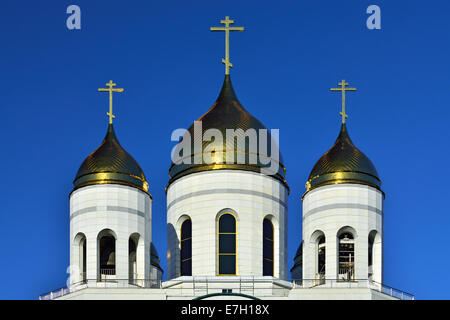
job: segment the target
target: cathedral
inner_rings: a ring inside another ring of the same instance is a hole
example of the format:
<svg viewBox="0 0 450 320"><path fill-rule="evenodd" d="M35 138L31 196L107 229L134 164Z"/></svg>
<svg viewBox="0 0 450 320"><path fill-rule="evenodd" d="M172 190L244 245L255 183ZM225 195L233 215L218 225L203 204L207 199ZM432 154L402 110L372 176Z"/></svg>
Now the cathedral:
<svg viewBox="0 0 450 320"><path fill-rule="evenodd" d="M287 223L289 187L284 164L275 134L254 117L239 102L230 77L229 31L243 31L244 27L231 27L234 22L227 17L221 22L225 27L212 27L210 31L223 31L225 35L225 77L219 94L213 106L189 127L181 137L169 168L169 179L166 187L167 205L167 271L161 268L157 250L152 242L152 198L146 176L137 162L120 143L114 129L112 104L113 94L124 91L111 81L98 91L109 93L109 124L102 144L84 160L75 176L70 197L70 276L67 287L44 294L39 299L137 299L158 300L181 299L220 299L225 300L260 299L295 300L318 299L406 300L415 299L412 295L385 285L383 281L383 202L385 195L381 186L381 180L373 163L352 141L346 124L345 93L352 90L344 80L333 90L342 95L342 119L336 140L329 150L313 165L302 196L302 235L294 261L287 260Z"/></svg>

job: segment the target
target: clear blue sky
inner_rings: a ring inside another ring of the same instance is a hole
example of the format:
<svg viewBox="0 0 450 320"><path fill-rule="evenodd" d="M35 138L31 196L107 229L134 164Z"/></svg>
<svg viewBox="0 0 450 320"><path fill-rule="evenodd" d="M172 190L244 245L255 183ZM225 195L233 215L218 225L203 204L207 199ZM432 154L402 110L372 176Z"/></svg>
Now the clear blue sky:
<svg viewBox="0 0 450 320"><path fill-rule="evenodd" d="M0 299L35 299L40 294L65 285L69 260L69 195L76 172L84 159L101 143L107 128L107 96L96 91L111 79L126 90L115 98L116 132L122 145L137 159L147 176L153 198L153 238L162 259L162 267L166 268L166 202L164 189L168 181L172 130L186 128L214 104L223 80L224 34L210 32L208 27L219 25L219 20L228 15L236 21L236 26L245 26L245 32L231 34L232 81L241 103L269 128L278 128L290 187L288 251L289 269L301 238L301 197L307 177L318 158L331 147L339 132L340 97L328 90L344 78L359 91L347 95L348 130L354 142L373 161L380 175L386 195L384 222L384 268L386 284L415 294L418 299L448 299L450 256L448 241L450 218L448 206L450 173L447 162L450 156L449 139L450 101L449 78L450 72L449 1L271 1L214 0L128 1L82 0L60 1L2 1L0 7L0 142L1 148L0 275ZM66 7L71 4L80 5L82 13L82 30L70 32L66 27ZM381 6L382 30L367 30L365 9L372 4Z"/></svg>

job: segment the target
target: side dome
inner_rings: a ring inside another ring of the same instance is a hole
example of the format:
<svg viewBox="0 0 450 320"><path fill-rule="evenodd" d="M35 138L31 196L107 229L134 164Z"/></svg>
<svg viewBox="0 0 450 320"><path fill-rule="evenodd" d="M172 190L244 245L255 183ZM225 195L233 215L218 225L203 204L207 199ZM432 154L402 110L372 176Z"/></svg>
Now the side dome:
<svg viewBox="0 0 450 320"><path fill-rule="evenodd" d="M301 243L298 248L295 255L294 260L294 265L291 269L291 272L296 268L299 266L302 266L303 262L302 260L303 254L303 241L301 241Z"/></svg>
<svg viewBox="0 0 450 320"><path fill-rule="evenodd" d="M190 152L181 155L177 161L173 162L169 170L169 185L177 179L192 173L215 170L239 170L259 172L270 167L270 162L274 161L277 165L278 170L269 175L279 180L289 189L285 178L286 170L283 164L283 160L277 144L265 126L242 106L236 95L231 82L230 76L226 75L221 91L214 105L196 121L201 122L201 132L195 133L196 123L191 125L184 135L180 144L186 139L191 142ZM223 137L222 141L207 141L203 140L205 132L210 129L219 131ZM262 151L259 134L260 130L267 130L267 149ZM252 145L246 133L250 129L255 129L257 142ZM236 130L236 137L230 142L227 138L227 129ZM213 161L205 162L204 158L207 153ZM277 157L273 156L272 149L276 150ZM237 161L240 155L246 161ZM195 145L201 146L201 150L196 150ZM231 162L227 161L229 157L235 160ZM238 141L245 141L241 145Z"/></svg>
<svg viewBox="0 0 450 320"><path fill-rule="evenodd" d="M157 250L155 246L152 241L151 246L150 253L151 265L155 267L161 271L162 273L163 271L163 270L160 265L160 259Z"/></svg>
<svg viewBox="0 0 450 320"><path fill-rule="evenodd" d="M381 190L381 183L376 169L371 160L354 145L349 136L345 123L343 123L337 139L333 146L317 161L309 176L306 186L307 192L311 190L324 185L346 183L365 184Z"/></svg>
<svg viewBox="0 0 450 320"><path fill-rule="evenodd" d="M141 168L134 158L121 146L117 138L112 124L109 124L107 133L101 145L84 160L77 173L73 183L75 190L84 186L100 184L120 184L134 187L148 193L148 184Z"/></svg>

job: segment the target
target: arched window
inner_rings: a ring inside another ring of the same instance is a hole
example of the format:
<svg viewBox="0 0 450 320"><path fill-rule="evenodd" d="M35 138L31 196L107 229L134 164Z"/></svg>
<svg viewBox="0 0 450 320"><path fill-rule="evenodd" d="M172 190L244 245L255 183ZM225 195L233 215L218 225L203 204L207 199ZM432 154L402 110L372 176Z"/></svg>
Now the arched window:
<svg viewBox="0 0 450 320"><path fill-rule="evenodd" d="M380 283L382 282L382 242L381 237L379 232L373 229L368 236L368 280L373 281Z"/></svg>
<svg viewBox="0 0 450 320"><path fill-rule="evenodd" d="M228 213L224 213L219 217L218 222L218 233L217 237L218 241L218 275L236 275L236 220L233 214Z"/></svg>
<svg viewBox="0 0 450 320"><path fill-rule="evenodd" d="M325 237L326 236L322 235L318 238L317 243L318 243L317 252L317 260L318 262L317 267L318 265L317 273L319 277L320 281L325 279L326 257L326 250Z"/></svg>
<svg viewBox="0 0 450 320"><path fill-rule="evenodd" d="M134 284L136 279L137 279L137 254L136 256L137 248L137 244L139 240L136 235L132 235L129 239L129 245L128 243L129 249L129 280L131 284Z"/></svg>
<svg viewBox="0 0 450 320"><path fill-rule="evenodd" d="M274 272L274 231L272 222L267 218L263 220L263 276L273 276Z"/></svg>
<svg viewBox="0 0 450 320"><path fill-rule="evenodd" d="M313 267L311 275L315 279L314 285L320 285L325 283L326 261L326 238L324 232L320 230L315 230L311 235L309 246L311 257L312 263L311 267Z"/></svg>
<svg viewBox="0 0 450 320"><path fill-rule="evenodd" d="M186 219L182 224L181 229L181 237L180 246L181 244L180 253L180 259L181 273L180 271L181 276L192 276L192 224L190 219Z"/></svg>
<svg viewBox="0 0 450 320"><path fill-rule="evenodd" d="M371 280L372 280L373 272L373 248L375 237L376 231L371 231L373 232L369 233L368 240L368 279Z"/></svg>
<svg viewBox="0 0 450 320"><path fill-rule="evenodd" d="M114 234L111 230L104 230L99 233L98 239L99 257L100 258L99 263L99 273L101 279L108 279L109 276L116 276L116 238Z"/></svg>
<svg viewBox="0 0 450 320"><path fill-rule="evenodd" d="M81 271L82 269L81 276L81 280L84 282L86 279L86 256L87 258L86 251L87 248L86 243L86 238L85 238L80 242L81 248L80 256L82 259L82 266Z"/></svg>
<svg viewBox="0 0 450 320"><path fill-rule="evenodd" d="M348 280L346 281L354 280L354 266L355 262L354 255L354 235L350 232L344 231L338 236L339 242L339 277L338 275L339 280Z"/></svg>
<svg viewBox="0 0 450 320"><path fill-rule="evenodd" d="M87 254L86 256L87 245L86 238L84 234L82 233L78 233L74 240L75 248L75 254L78 255L74 258L78 261L79 274L79 278L74 279L77 282L85 282L86 280L86 268L87 264L86 262Z"/></svg>

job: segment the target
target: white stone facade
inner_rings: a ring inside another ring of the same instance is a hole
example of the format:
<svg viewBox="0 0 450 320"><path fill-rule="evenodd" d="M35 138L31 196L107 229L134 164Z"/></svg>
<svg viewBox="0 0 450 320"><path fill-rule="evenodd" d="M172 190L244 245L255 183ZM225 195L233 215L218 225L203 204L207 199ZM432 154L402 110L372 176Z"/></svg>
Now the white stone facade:
<svg viewBox="0 0 450 320"><path fill-rule="evenodd" d="M288 190L282 183L274 178L259 173L237 170L215 170L205 172L195 173L178 179L169 186L167 192L168 259L168 279L180 277L180 231L181 225L188 217L192 221L192 276L216 276L218 272L217 251L217 217L224 212L231 212L237 217L237 276L263 276L263 249L262 245L263 231L263 221L266 217L271 220L274 228L274 278L287 279L287 208Z"/></svg>
<svg viewBox="0 0 450 320"><path fill-rule="evenodd" d="M335 184L316 188L306 193L303 199L303 279L318 279L318 244L317 240L321 235L325 235L325 279L339 279L338 268L338 237L343 231L351 233L354 237L354 273L355 279L370 279L379 283L383 283L383 251L382 247L383 225L383 193L377 189L369 186L357 184ZM369 237L373 244L371 276L369 275Z"/></svg>
<svg viewBox="0 0 450 320"><path fill-rule="evenodd" d="M118 279L150 279L151 211L152 200L149 194L132 187L115 184L100 184L84 187L73 191L70 197L70 264L72 269L70 283L74 284L84 280L94 281L101 280L99 256L99 236L106 234L114 236L115 240L115 274L107 277L111 280ZM129 253L129 240L131 236L136 244L136 263L131 267ZM84 238L86 242L86 274L83 276L83 265L82 242Z"/></svg>
<svg viewBox="0 0 450 320"><path fill-rule="evenodd" d="M283 300L336 299L340 300L415 299L412 295L382 285L382 232L383 194L377 189L363 185L351 184L340 184L321 187L308 192L303 199L303 279L299 281L286 281L287 190L284 185L272 178L252 172L225 170L196 173L179 179L169 186L167 191L168 205L168 280L130 284L127 280L128 253L126 243L133 234L143 235L145 250L138 251L137 255L145 253L142 260L147 267L150 263L151 215L151 198L145 193L133 188L116 185L100 185L82 188L73 192L70 198L71 206L71 264L80 265L78 242L81 233L87 237L87 267L88 279L98 277L97 246L97 236L105 229L112 230L117 237L117 278L106 281L90 281L44 295L41 299L133 299L156 300L185 299L217 299L236 300L253 298ZM224 210L233 212L237 218L237 252L238 276L217 276L217 257L216 218ZM337 279L338 260L337 256L338 236L341 229L354 234L356 281L343 281ZM271 217L275 231L275 276L262 276L262 224L265 217ZM181 224L187 216L192 220L192 276L180 276L180 249L179 244ZM312 241L319 232L326 236L326 280L317 282L315 277L317 258L317 243ZM369 238L373 243L373 275L368 279L368 248ZM153 279L150 269L145 266L142 278ZM73 273L70 280L75 284L80 278Z"/></svg>

